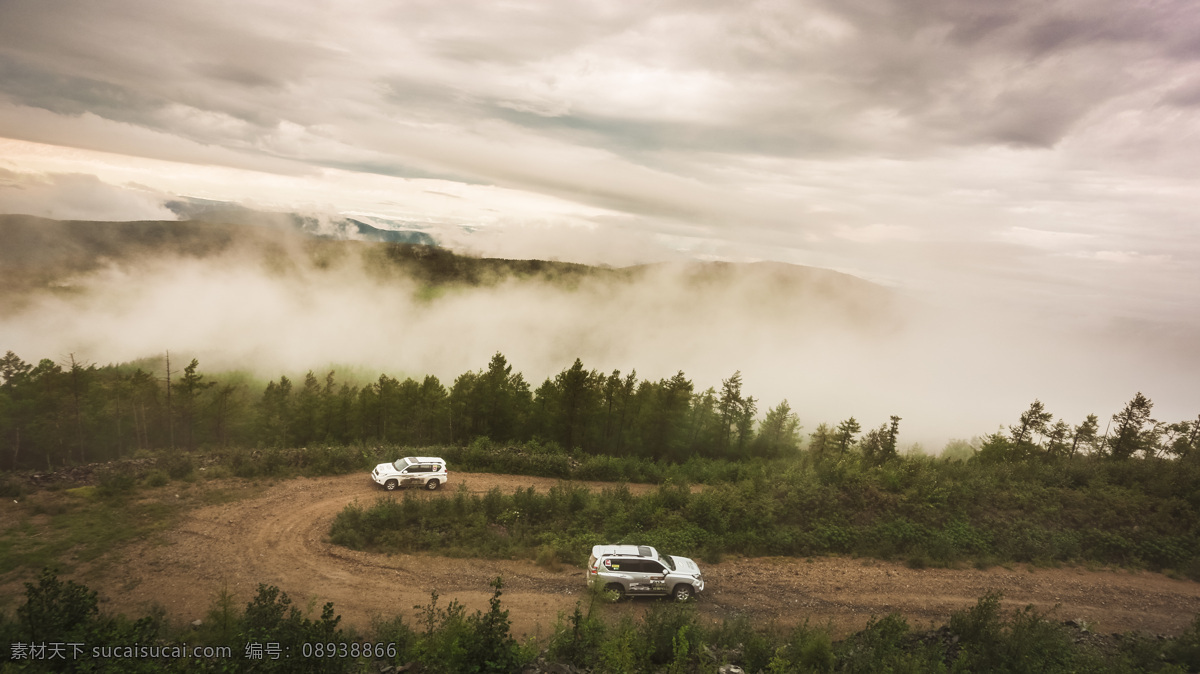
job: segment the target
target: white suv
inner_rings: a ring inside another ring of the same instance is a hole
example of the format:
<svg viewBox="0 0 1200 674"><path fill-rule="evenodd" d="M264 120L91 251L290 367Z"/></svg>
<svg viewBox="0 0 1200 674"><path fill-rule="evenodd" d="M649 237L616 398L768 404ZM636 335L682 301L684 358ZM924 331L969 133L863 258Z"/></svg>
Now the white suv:
<svg viewBox="0 0 1200 674"><path fill-rule="evenodd" d="M659 554L653 547L628 545L598 545L593 547L587 570L587 581L590 586L600 586L621 596L643 595L652 596L671 596L680 601L686 601L704 589L704 582L698 566L689 558Z"/></svg>
<svg viewBox="0 0 1200 674"><path fill-rule="evenodd" d="M379 464L372 472L372 479L387 490L392 491L400 487L419 486L431 491L437 489L448 481L448 473L444 459L435 457L405 457L394 462Z"/></svg>

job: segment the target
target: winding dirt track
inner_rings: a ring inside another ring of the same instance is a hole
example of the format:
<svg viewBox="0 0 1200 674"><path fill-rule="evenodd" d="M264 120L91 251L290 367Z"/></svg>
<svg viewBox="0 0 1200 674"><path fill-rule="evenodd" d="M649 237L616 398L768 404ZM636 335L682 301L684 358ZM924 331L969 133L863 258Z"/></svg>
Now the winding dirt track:
<svg viewBox="0 0 1200 674"><path fill-rule="evenodd" d="M300 607L332 601L345 624L367 628L373 616L414 615L414 606L427 603L435 589L441 606L455 598L470 610L487 609L491 578L504 577L504 602L518 635L548 635L558 613L572 611L577 600L584 599L582 570L566 567L556 573L536 566L531 560L486 560L361 553L330 545L326 537L333 517L352 501L368 506L385 495L365 474L281 481L253 497L190 511L178 527L158 538L122 550L123 560L82 571L83 580L100 592L107 610L141 615L150 604L162 605L174 620L188 621L203 618L216 594L225 586L244 606L260 583L280 586ZM702 613L718 619L743 614L758 622L832 624L837 634L860 628L871 617L899 611L917 628L946 621L952 612L967 607L988 591L1002 591L1006 607L1033 605L1057 618L1081 620L1103 632L1139 631L1177 635L1200 613L1200 584L1144 572L1017 568L913 570L898 564L847 558L744 558L702 565L708 587L698 604ZM421 499L451 496L460 481L477 494L495 487L508 491L531 486L544 491L557 481L519 476L457 473L451 486L436 493L416 492ZM608 607L615 612L641 612L655 600L642 599ZM633 484L635 493L651 488Z"/></svg>

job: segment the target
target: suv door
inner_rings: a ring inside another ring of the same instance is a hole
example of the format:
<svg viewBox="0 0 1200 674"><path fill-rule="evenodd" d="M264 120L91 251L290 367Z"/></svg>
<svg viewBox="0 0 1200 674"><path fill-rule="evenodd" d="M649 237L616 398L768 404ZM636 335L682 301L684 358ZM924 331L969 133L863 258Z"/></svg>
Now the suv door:
<svg viewBox="0 0 1200 674"><path fill-rule="evenodd" d="M666 583L666 570L659 562L649 559L629 560L629 571L631 578L629 589L630 594L651 595L668 594Z"/></svg>
<svg viewBox="0 0 1200 674"><path fill-rule="evenodd" d="M424 479L425 475L428 471L428 466L418 464L410 466L401 473L402 485L415 485L419 486L424 484Z"/></svg>
<svg viewBox="0 0 1200 674"><path fill-rule="evenodd" d="M601 568L600 571L604 580L606 585L615 582L619 583L627 593L632 583L632 565L637 561L626 558L614 557L604 557L600 563Z"/></svg>

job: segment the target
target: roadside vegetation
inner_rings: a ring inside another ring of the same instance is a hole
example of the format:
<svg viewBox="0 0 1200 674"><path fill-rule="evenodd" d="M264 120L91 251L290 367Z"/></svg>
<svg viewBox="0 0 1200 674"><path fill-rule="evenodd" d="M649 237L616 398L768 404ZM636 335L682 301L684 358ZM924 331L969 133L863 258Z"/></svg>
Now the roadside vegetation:
<svg viewBox="0 0 1200 674"><path fill-rule="evenodd" d="M1200 617L1178 637L1161 638L1145 635L1096 635L1079 623L1061 623L1031 608L1008 612L1001 608L999 594L983 596L974 607L953 614L947 626L916 630L897 614L874 618L863 630L836 641L828 627L805 623L790 629L753 624L741 617L712 623L699 617L694 605L658 601L639 620L610 614L603 592L595 594L559 619L546 643L520 642L511 635L509 616L502 603L503 581L495 578L489 610L469 613L457 602L442 603L434 592L428 604L415 606L415 619L379 618L364 632L343 627L332 603L299 607L279 587L260 585L254 598L243 608L224 590L215 597L200 627L173 625L159 610L138 618L101 614L96 592L45 569L36 583L27 583L24 603L11 615L0 615L0 640L7 652L0 666L4 671L189 672L335 672L418 671L435 673L592 672L713 672L730 663L752 673L813 672L1182 672L1200 669ZM64 657L51 660L40 646L59 644Z"/></svg>
<svg viewBox="0 0 1200 674"><path fill-rule="evenodd" d="M655 491L637 497L621 486L597 492L565 483L542 494L529 489L506 495L495 490L485 495L458 493L444 499L384 498L370 505L351 504L334 519L331 541L352 548L386 552L434 551L440 554L493 557L536 557L551 554L564 562L581 565L594 544L631 543L652 545L668 552L717 562L724 554L800 556L842 554L904 560L913 567L1022 562L1038 564L1091 563L1153 569L1200 580L1200 468L1190 465L1163 466L1140 462L1077 461L1052 463L991 464L916 457L898 458L878 466L865 465L860 456L797 460L790 465L767 463L744 465L739 476L692 491L685 482L663 484Z"/></svg>

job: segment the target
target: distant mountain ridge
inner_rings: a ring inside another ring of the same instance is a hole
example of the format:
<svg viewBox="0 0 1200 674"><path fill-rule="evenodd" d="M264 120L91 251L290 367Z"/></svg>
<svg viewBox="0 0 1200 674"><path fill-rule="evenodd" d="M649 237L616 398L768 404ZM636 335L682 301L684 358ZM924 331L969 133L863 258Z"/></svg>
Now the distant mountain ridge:
<svg viewBox="0 0 1200 674"><path fill-rule="evenodd" d="M365 217L322 216L258 211L234 203L191 198L180 198L166 202L165 206L178 215L181 221L197 221L214 223L292 228L303 233L322 238L436 246L437 242L429 233L420 230L419 224L392 219L374 218L382 224L387 224L389 228L381 228L367 222Z"/></svg>
<svg viewBox="0 0 1200 674"><path fill-rule="evenodd" d="M898 299L893 291L857 277L826 269L773 262L742 263L689 261L660 263L614 268L555 261L469 257L433 245L391 240L340 239L312 232L287 213L266 218L252 211L254 226L206 220L110 222L61 221L22 215L0 215L0 309L13 308L38 292L69 293L81 276L109 266L132 270L144 265L175 259L235 259L253 263L270 273L318 273L353 263L377 283L388 284L405 278L432 292L437 288L494 286L506 282L542 282L569 291L587 286L592 292L606 292L616 284L634 284L670 278L670 286L675 301L700 306L716 301L761 308L764 314L792 311L808 313L816 308L861 323L882 324ZM347 226L360 227L369 234L371 226L354 219L346 219Z"/></svg>

